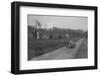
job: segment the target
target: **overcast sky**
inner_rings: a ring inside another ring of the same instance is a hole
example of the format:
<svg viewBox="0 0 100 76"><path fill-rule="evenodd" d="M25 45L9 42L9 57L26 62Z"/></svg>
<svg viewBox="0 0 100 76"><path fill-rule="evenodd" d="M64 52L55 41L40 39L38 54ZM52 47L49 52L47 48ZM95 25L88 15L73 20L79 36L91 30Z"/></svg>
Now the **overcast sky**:
<svg viewBox="0 0 100 76"><path fill-rule="evenodd" d="M36 20L38 20L43 26L41 27L45 28L49 28L56 27L60 28L73 29L78 29L87 30L88 28L88 17L84 17L72 16L52 16L38 15L28 15L28 25L30 25L34 26L36 24L35 21ZM48 26L45 26L46 25Z"/></svg>

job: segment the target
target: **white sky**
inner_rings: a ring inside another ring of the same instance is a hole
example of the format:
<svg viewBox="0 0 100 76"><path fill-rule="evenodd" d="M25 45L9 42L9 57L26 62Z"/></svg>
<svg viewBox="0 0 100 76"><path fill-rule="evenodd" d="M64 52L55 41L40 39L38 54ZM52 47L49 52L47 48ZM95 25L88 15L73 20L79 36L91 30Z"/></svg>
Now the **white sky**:
<svg viewBox="0 0 100 76"><path fill-rule="evenodd" d="M37 19L43 26L41 27L46 28L51 28L55 26L56 27L60 28L73 29L78 29L87 30L88 28L88 17L81 17L75 16L77 17L73 16L51 16L47 15L49 16L41 15L28 15L28 25L30 25L34 26L35 24L35 20ZM48 26L45 26L46 25Z"/></svg>

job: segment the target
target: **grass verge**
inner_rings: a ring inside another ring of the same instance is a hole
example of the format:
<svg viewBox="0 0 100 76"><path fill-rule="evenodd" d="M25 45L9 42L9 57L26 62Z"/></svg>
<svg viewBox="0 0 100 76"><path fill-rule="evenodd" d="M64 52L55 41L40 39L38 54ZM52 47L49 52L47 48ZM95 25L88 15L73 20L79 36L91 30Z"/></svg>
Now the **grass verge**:
<svg viewBox="0 0 100 76"><path fill-rule="evenodd" d="M76 59L84 58L88 58L88 42L86 38L85 37L79 48L75 56Z"/></svg>

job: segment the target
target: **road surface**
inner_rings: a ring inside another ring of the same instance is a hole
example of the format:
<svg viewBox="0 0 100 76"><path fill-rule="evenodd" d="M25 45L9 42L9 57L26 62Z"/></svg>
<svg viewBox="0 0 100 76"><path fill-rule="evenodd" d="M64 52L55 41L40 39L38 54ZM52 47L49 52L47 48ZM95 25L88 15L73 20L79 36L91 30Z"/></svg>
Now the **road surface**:
<svg viewBox="0 0 100 76"><path fill-rule="evenodd" d="M76 42L76 47L74 48L66 48L66 46L63 47L55 50L51 52L44 54L38 57L31 59L34 60L50 60L63 59L73 59L75 56L81 43L82 43L83 39L81 39Z"/></svg>

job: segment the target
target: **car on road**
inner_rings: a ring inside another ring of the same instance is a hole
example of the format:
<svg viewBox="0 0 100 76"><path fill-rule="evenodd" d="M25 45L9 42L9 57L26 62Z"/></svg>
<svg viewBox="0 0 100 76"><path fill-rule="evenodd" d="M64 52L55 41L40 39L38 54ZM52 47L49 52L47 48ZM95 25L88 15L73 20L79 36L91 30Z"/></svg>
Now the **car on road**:
<svg viewBox="0 0 100 76"><path fill-rule="evenodd" d="M74 48L75 46L75 42L74 42L70 40L70 41L65 42L67 48Z"/></svg>

